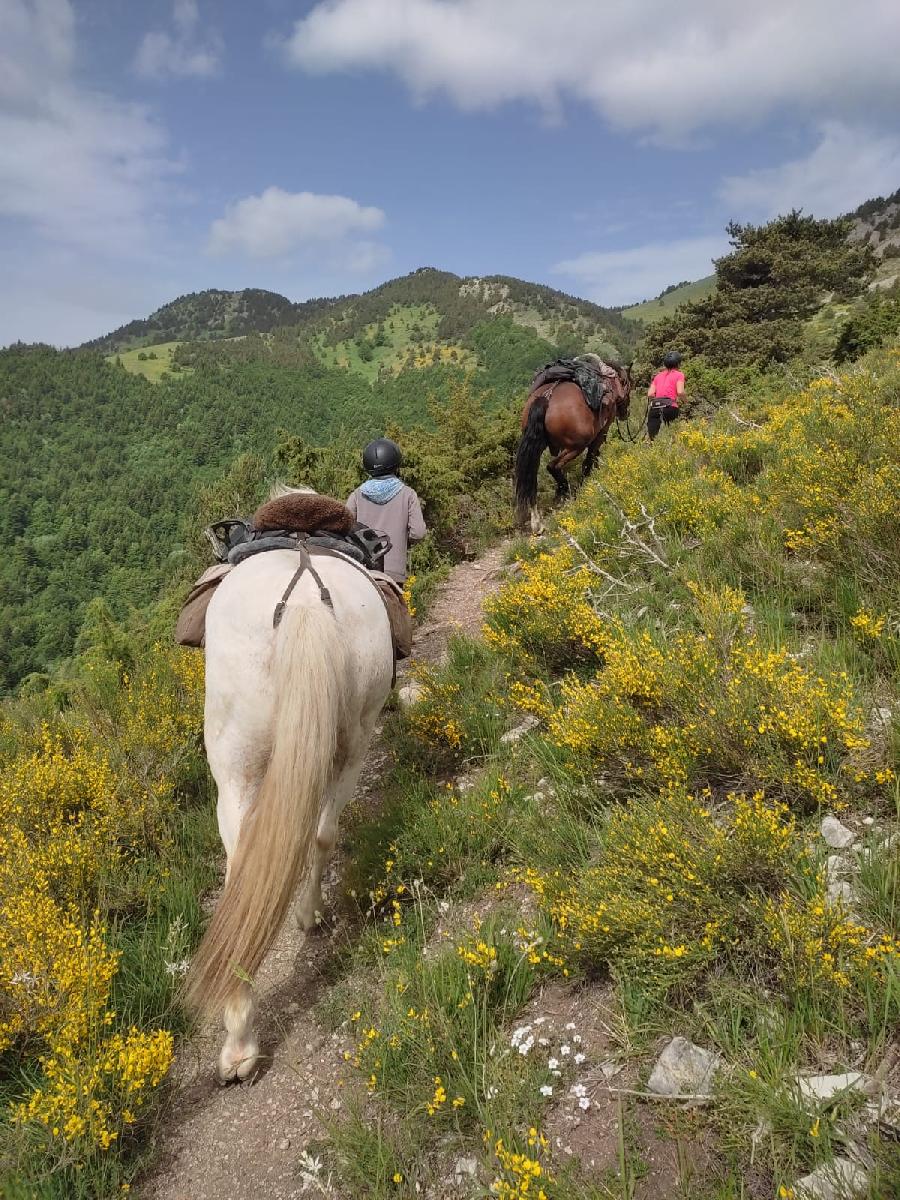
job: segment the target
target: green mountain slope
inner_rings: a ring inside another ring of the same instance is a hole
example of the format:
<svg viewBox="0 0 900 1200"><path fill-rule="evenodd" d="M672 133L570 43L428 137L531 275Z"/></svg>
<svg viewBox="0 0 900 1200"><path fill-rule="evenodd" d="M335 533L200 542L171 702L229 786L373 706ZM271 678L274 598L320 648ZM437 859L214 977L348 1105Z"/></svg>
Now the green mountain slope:
<svg viewBox="0 0 900 1200"><path fill-rule="evenodd" d="M336 458L352 480L362 443L389 430L429 426L434 406L446 411L470 369L473 390L489 411L521 399L533 371L564 349L502 311L485 317L481 309L467 310L470 323L456 358L422 354L415 369L390 369L367 379L364 361L351 370L322 361L372 313L363 302L354 312L343 311L340 324L304 335L298 325L218 340L210 337L105 355L94 350L56 351L44 346L16 346L0 352L0 405L5 429L0 444L0 534L7 552L0 560L0 691L14 687L30 673L50 671L73 652L90 603L102 598L119 620L148 603L182 568L187 550L186 517L199 496L243 455L257 456L266 474L276 474L276 449L292 437L309 446L341 446ZM390 295L376 302L387 305L398 337L411 338L411 326L395 314L415 312L423 336L433 337L442 318L433 307L396 304Z"/></svg>
<svg viewBox="0 0 900 1200"><path fill-rule="evenodd" d="M657 297L621 310L622 316L630 320L637 321L643 325L650 324L670 314L682 304L704 298L712 293L715 287L716 278L714 274L693 282L685 282L666 289Z"/></svg>
<svg viewBox="0 0 900 1200"><path fill-rule="evenodd" d="M269 330L297 319L299 306L278 294L260 289L249 288L239 291L208 290L183 296L165 305L145 319L135 320L102 337L86 343L84 348L101 350L108 353L187 339L228 337ZM315 305L328 306L330 301L316 301Z"/></svg>
<svg viewBox="0 0 900 1200"><path fill-rule="evenodd" d="M314 346L321 360L332 365L346 365L372 379L378 372L373 362L396 369L401 365L412 365L425 354L428 362L452 349L470 349L472 330L481 322L503 316L549 340L569 348L627 352L640 332L619 314L545 286L503 276L465 278L431 268L424 268L359 295L319 299L297 304L278 294L255 289L233 292L214 290L182 296L143 320L134 321L85 346L111 354L177 341L212 340L268 332L280 327L292 327L298 339Z"/></svg>

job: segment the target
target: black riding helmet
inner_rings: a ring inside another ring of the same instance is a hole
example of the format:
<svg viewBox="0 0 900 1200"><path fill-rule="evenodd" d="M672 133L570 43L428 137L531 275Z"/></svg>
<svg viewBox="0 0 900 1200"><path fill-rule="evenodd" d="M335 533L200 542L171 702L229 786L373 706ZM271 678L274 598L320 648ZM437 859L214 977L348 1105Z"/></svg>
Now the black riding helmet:
<svg viewBox="0 0 900 1200"><path fill-rule="evenodd" d="M669 351L664 355L663 364L666 369L674 369L680 366L682 359L681 354L675 351Z"/></svg>
<svg viewBox="0 0 900 1200"><path fill-rule="evenodd" d="M376 478L391 474L401 467L402 458L401 452L397 444L387 438L380 438L368 443L363 452L363 467L369 475Z"/></svg>

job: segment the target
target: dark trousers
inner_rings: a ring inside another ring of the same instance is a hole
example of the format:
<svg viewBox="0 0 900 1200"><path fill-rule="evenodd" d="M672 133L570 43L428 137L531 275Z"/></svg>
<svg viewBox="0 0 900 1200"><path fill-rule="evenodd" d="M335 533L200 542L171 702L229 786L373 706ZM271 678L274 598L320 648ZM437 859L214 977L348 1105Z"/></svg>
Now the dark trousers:
<svg viewBox="0 0 900 1200"><path fill-rule="evenodd" d="M679 407L673 404L668 404L664 406L651 405L648 413L647 426L650 441L654 440L658 434L662 424L670 424L679 417Z"/></svg>

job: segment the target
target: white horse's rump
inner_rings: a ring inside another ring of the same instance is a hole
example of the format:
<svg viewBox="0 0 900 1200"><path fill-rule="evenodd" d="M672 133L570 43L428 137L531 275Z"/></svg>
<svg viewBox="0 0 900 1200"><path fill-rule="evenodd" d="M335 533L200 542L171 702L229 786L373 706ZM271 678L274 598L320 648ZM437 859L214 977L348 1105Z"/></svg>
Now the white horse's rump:
<svg viewBox="0 0 900 1200"><path fill-rule="evenodd" d="M252 1028L253 996L247 977L253 977L278 932L301 877L306 876L299 921L311 929L321 908L321 874L335 843L340 812L352 796L378 715L392 687L393 647L386 611L377 591L357 567L333 557L315 557L315 568L331 595L333 612L322 602L318 586L308 570L295 587L278 629L273 628L273 613L301 560L294 551L276 550L248 558L223 580L209 606L206 619L206 686L205 737L208 760L218 789L218 823L227 858L226 885L188 976L188 995L203 1011L223 1011L227 1037L218 1061L221 1079L246 1078L253 1070L260 1051Z"/></svg>

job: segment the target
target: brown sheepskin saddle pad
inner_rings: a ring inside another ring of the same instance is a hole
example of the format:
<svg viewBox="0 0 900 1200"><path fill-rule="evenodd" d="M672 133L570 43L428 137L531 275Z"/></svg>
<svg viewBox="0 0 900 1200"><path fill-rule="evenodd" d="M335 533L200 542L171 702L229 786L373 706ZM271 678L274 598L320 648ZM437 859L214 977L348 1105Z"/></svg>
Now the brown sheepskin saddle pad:
<svg viewBox="0 0 900 1200"><path fill-rule="evenodd" d="M291 493L268 501L258 508L252 518L253 527L259 531L275 530L306 533L325 532L341 535L349 534L353 530L355 522L350 510L340 501L323 495L308 493Z"/></svg>

